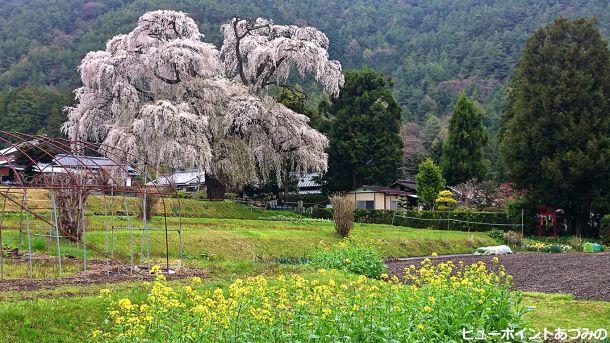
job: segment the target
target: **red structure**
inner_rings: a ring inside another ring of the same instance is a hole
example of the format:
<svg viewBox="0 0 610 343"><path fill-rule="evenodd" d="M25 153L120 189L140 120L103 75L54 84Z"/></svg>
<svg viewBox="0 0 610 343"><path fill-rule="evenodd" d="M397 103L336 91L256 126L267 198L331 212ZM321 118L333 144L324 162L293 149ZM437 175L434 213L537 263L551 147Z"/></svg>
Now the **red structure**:
<svg viewBox="0 0 610 343"><path fill-rule="evenodd" d="M178 232L178 256L182 256L181 229L181 203L173 181L164 176L156 167L145 161L141 161L132 167L131 163L138 161L137 157L117 148L110 149L102 148L99 143L74 141L58 138L17 133L0 130L0 146L7 147L0 150L0 281L4 276L2 231L10 229L4 225L5 216L10 214L19 218L19 245L16 249L27 248L28 276L32 278L34 261L47 263L47 259L35 259L31 242L32 238L46 239L50 253L54 246L57 255L58 277L62 276L62 259L66 254L61 252L63 242L76 242L77 256L82 257L83 270L87 270L87 251L93 251L106 260L106 270L110 273L112 263L114 272L121 273L121 266L129 265L130 273L142 273L143 268L136 268L136 263L147 264L153 262L150 257L151 245L160 243L152 240L151 231L165 231L165 255L166 269L170 270L169 249L169 232ZM85 239L89 227L87 201L89 195L95 195L101 200L105 218L103 224L98 224L105 232L105 247ZM113 235L115 228L129 233L129 254L115 251ZM162 208L157 215L162 217L162 222L158 226L148 222L147 210L150 197L157 197ZM178 220L177 229L170 229L166 200L175 196L175 210ZM130 202L141 206L142 220L135 222L133 204L130 216ZM34 190L48 195L41 200L29 196ZM127 227L114 226L119 216L126 221ZM162 185L157 181L148 182L160 177L165 179ZM138 244L135 238L136 234L140 236ZM95 156L85 155L88 151ZM139 249L139 259L135 255Z"/></svg>
<svg viewBox="0 0 610 343"><path fill-rule="evenodd" d="M552 230L553 236L557 237L557 228L558 224L557 215L557 209L550 206L541 205L537 207L537 216L538 236L540 237L544 234L548 236Z"/></svg>

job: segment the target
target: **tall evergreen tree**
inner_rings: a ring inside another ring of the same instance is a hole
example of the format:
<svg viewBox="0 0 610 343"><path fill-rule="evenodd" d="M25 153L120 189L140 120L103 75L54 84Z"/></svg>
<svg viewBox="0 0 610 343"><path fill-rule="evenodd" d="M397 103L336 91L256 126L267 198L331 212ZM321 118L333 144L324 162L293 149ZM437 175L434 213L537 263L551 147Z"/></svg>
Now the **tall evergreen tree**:
<svg viewBox="0 0 610 343"><path fill-rule="evenodd" d="M402 164L402 149L403 145L399 135L402 111L392 93L392 81L370 69L365 69L347 72L345 85L342 90L339 98L335 99L330 106L326 109L332 121L328 137L330 141L329 154L329 168L324 178L324 187L327 192L345 191L356 188L364 184L375 185L387 185L401 175L400 168Z"/></svg>
<svg viewBox="0 0 610 343"><path fill-rule="evenodd" d="M528 190L528 194L540 204L546 204L566 208L570 227L578 233L587 234L588 221L592 204L610 188L610 57L607 44L602 38L594 19L580 19L572 21L560 17L554 22L537 30L529 40L523 52L513 79L506 112L503 119L501 152L512 179L518 186Z"/></svg>
<svg viewBox="0 0 610 343"><path fill-rule="evenodd" d="M416 176L418 200L420 204L429 209L433 208L435 199L436 199L439 193L445 186L445 181L441 173L441 169L435 164L433 160L429 158L423 161L419 166L419 171Z"/></svg>
<svg viewBox="0 0 610 343"><path fill-rule="evenodd" d="M455 185L466 181L473 178L481 180L484 178L486 171L483 155L483 149L487 141L487 136L482 124L483 113L477 106L474 101L470 99L463 92L459 94L457 102L455 106L454 113L450 120L448 138L444 145L441 160L441 165L444 176L449 184Z"/></svg>

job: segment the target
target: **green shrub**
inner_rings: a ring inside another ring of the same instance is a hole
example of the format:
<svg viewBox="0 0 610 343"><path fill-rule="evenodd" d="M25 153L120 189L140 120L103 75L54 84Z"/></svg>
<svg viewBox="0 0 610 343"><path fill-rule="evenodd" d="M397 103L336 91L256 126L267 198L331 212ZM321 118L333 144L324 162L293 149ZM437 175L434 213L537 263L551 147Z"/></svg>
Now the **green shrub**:
<svg viewBox="0 0 610 343"><path fill-rule="evenodd" d="M473 207L466 205L459 205L454 209L454 213L471 213L478 212L478 210L474 207ZM485 211L488 212L495 212L493 211Z"/></svg>
<svg viewBox="0 0 610 343"><path fill-rule="evenodd" d="M388 224L392 225L417 228L429 228L439 230L446 230L488 232L493 227L490 223L503 224L511 224L515 225L506 227L516 229L521 227L521 217L518 221L511 221L504 212L485 212L469 210L439 211L434 211L422 210L424 211L410 210L406 211L400 210L369 210L357 209L354 213L355 221L362 223ZM332 210L325 208L318 208L313 210L311 217L323 219L332 219ZM458 222L452 221L447 224L447 218L464 222Z"/></svg>
<svg viewBox="0 0 610 343"><path fill-rule="evenodd" d="M517 197L507 201L505 207L506 214L508 218L515 222L521 221L522 211L526 208L527 200L523 197Z"/></svg>
<svg viewBox="0 0 610 343"><path fill-rule="evenodd" d="M610 245L610 214L603 216L601 220L600 221L600 237L602 240L604 244L606 244Z"/></svg>
<svg viewBox="0 0 610 343"><path fill-rule="evenodd" d="M321 219L332 219L332 209L328 208L324 208L315 207L312 211L311 216L312 218Z"/></svg>
<svg viewBox="0 0 610 343"><path fill-rule="evenodd" d="M494 228L488 232L488 235L492 238L496 239L497 240L502 240L504 232L502 230L495 228Z"/></svg>
<svg viewBox="0 0 610 343"><path fill-rule="evenodd" d="M348 271L354 273L363 275L374 278L379 278L387 269L381 254L373 247L367 244L361 243L351 240L345 240L330 247L322 247L318 249L312 254L310 263L314 266L322 268L327 268Z"/></svg>
<svg viewBox="0 0 610 343"><path fill-rule="evenodd" d="M435 203L439 210L443 211L445 210L449 210L456 206L458 202L454 198L452 192L448 190L444 190L440 191L436 199L435 198Z"/></svg>
<svg viewBox="0 0 610 343"><path fill-rule="evenodd" d="M484 223L512 224L508 220L506 214L501 212L474 212L452 211L405 211L355 210L355 221L358 222L384 224L391 224L399 226L419 228L433 228L439 230L473 231L486 232L490 230L493 226ZM447 219L458 220L462 222L451 221L447 223ZM515 225L514 228L520 227L520 223Z"/></svg>
<svg viewBox="0 0 610 343"><path fill-rule="evenodd" d="M558 244L551 244L546 247L546 251L553 253L559 253L563 252L562 246Z"/></svg>
<svg viewBox="0 0 610 343"><path fill-rule="evenodd" d="M566 244L562 244L556 243L546 244L542 242L536 242L531 245L527 244L523 244L523 248L528 251L532 251L550 253L560 253L572 250L572 246Z"/></svg>

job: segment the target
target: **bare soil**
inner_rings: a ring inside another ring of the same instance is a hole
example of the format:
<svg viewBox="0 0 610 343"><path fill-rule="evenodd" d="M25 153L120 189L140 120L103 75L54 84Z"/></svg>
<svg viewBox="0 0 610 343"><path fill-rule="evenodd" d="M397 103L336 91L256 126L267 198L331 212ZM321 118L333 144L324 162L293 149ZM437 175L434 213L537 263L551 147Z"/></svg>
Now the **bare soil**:
<svg viewBox="0 0 610 343"><path fill-rule="evenodd" d="M513 275L513 287L520 290L534 292L573 294L576 299L610 301L610 253L515 253L506 255L498 255L500 264L504 265L508 274ZM389 274L401 277L404 272L404 268L413 264L417 267L423 258L417 258L404 261L388 261ZM432 259L433 263L450 260L456 262L461 261L468 264L480 261L491 263L492 256L480 256L470 255L466 256L445 257L441 256Z"/></svg>
<svg viewBox="0 0 610 343"><path fill-rule="evenodd" d="M122 282L150 281L154 280L154 276L149 273L149 266L136 266L133 271L129 265L124 265L110 261L107 265L107 261L97 260L87 260L87 271L79 271L75 275L67 277L47 279L28 279L30 278L0 280L0 292L7 291L31 291L45 289L55 289L62 286L108 284ZM173 270L169 273L164 272L168 280L174 280L196 276L203 278L207 276L207 271L196 269L182 267ZM38 262L56 262L55 257L49 256L42 254L35 254L32 258ZM27 264L26 258L22 255L13 252L7 257L14 262ZM65 259L66 263L74 263L76 259L67 257Z"/></svg>

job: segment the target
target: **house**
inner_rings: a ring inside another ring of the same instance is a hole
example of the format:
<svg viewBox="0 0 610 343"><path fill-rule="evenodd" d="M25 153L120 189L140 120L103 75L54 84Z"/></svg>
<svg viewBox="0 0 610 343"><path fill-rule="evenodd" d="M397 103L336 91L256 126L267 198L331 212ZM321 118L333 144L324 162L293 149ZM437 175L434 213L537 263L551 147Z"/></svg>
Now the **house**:
<svg viewBox="0 0 610 343"><path fill-rule="evenodd" d="M321 175L318 173L306 173L302 174L295 175L297 182L298 194L302 195L313 194L322 194L322 186L320 180Z"/></svg>
<svg viewBox="0 0 610 343"><path fill-rule="evenodd" d="M407 193L405 201L402 202L402 207L414 208L418 207L417 185L414 177L410 177L403 179L399 179L389 186L389 188L400 190Z"/></svg>
<svg viewBox="0 0 610 343"><path fill-rule="evenodd" d="M407 178L403 179L399 179L389 186L389 188L390 188L403 191L413 195L417 195L417 186L415 178Z"/></svg>
<svg viewBox="0 0 610 343"><path fill-rule="evenodd" d="M50 163L38 163L35 170L40 173L44 174L57 173L77 173L83 171L90 173L94 173L103 171L113 176L110 182L114 180L121 183L120 186L132 187L133 183L133 178L139 175L135 169L128 165L123 165L104 157L67 154L57 154ZM118 172L124 174L119 177L114 175Z"/></svg>
<svg viewBox="0 0 610 343"><path fill-rule="evenodd" d="M418 201L416 180L413 178L406 178L404 179L399 179L387 187L379 186L363 186L353 191L347 193L347 197L355 200L357 209L382 210L395 210L401 207L418 207Z"/></svg>
<svg viewBox="0 0 610 343"><path fill-rule="evenodd" d="M10 181L13 177L14 173L13 169L9 166L10 161L4 159L0 155L0 183L6 182Z"/></svg>
<svg viewBox="0 0 610 343"><path fill-rule="evenodd" d="M363 186L355 190L346 193L346 197L353 200L356 204L356 209L379 210L395 210L399 207L399 203L406 200L410 194L399 189L394 189L389 187L375 186Z"/></svg>
<svg viewBox="0 0 610 343"><path fill-rule="evenodd" d="M13 181L15 177L15 172L23 170L23 167L15 165L14 160L15 160L15 156L20 149L19 148L27 145L34 146L40 143L36 140L33 140L25 142L12 146L0 150L0 183L5 183Z"/></svg>
<svg viewBox="0 0 610 343"><path fill-rule="evenodd" d="M205 189L205 173L196 171L180 171L172 174L159 177L155 184L159 186L171 186L177 190L182 191L186 193L196 193L204 189Z"/></svg>

